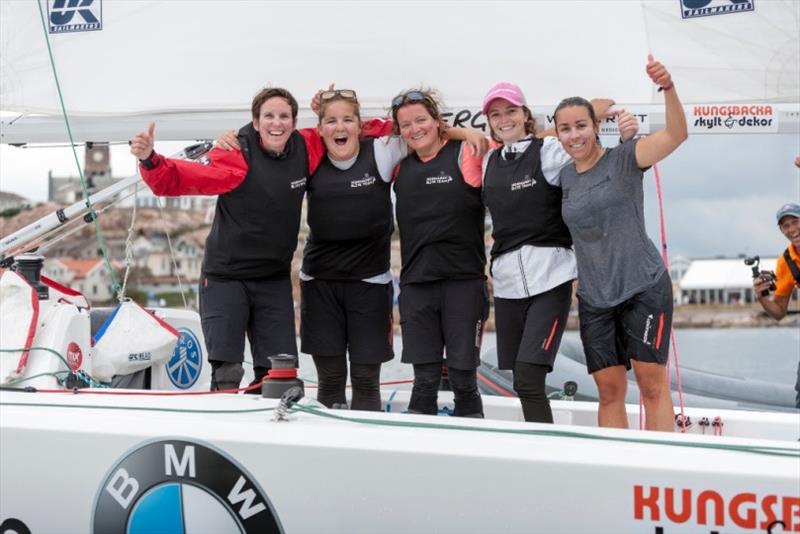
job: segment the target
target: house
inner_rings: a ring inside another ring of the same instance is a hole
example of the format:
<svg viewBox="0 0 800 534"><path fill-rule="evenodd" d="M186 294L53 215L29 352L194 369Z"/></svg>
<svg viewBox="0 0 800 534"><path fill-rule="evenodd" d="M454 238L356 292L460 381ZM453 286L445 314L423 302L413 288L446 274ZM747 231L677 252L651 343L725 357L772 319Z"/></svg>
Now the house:
<svg viewBox="0 0 800 534"><path fill-rule="evenodd" d="M0 213L12 210L16 210L28 207L30 206L30 202L25 198L15 193L9 192L4 192L0 191Z"/></svg>
<svg viewBox="0 0 800 534"><path fill-rule="evenodd" d="M146 248L144 239L139 239L136 243L142 252L139 256L142 267L147 267L154 278L166 277L170 278L179 276L183 281L193 284L198 281L200 277L205 240L208 230L202 229L172 239L172 253L165 239L154 238L149 241L149 250L145 253Z"/></svg>
<svg viewBox="0 0 800 534"><path fill-rule="evenodd" d="M92 303L110 302L114 297L112 285L112 280L104 261L101 257L78 259L66 257L60 257L46 259L42 270L42 274L81 293Z"/></svg>

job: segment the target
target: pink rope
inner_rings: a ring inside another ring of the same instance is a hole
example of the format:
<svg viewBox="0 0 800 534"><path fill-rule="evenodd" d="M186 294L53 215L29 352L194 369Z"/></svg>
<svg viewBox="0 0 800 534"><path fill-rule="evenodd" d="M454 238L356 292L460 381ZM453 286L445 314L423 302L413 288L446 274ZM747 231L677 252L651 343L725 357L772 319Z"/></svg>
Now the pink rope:
<svg viewBox="0 0 800 534"><path fill-rule="evenodd" d="M667 270L669 271L670 266L666 234L666 228L664 216L663 197L659 167L658 164L653 164L658 201L662 259ZM677 345L674 333L674 328L670 328L670 336L675 364L677 388L680 408L682 433L686 431L684 407L685 408L683 397L679 363ZM666 369L668 385L670 382L670 361L668 358Z"/></svg>

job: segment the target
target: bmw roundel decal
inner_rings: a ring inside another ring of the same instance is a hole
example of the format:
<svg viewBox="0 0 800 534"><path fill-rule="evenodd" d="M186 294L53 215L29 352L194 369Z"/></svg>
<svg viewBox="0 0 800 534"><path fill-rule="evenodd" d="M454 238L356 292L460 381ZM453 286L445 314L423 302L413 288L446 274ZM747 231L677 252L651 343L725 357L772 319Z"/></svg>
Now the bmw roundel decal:
<svg viewBox="0 0 800 534"><path fill-rule="evenodd" d="M202 370L203 361L202 348L197 338L192 331L184 327L180 327L178 330L180 337L176 345L174 352L166 366L166 372L172 384L179 389L187 389L193 386L197 382Z"/></svg>
<svg viewBox="0 0 800 534"><path fill-rule="evenodd" d="M92 529L95 534L111 533L140 534L157 532L167 534L188 534L204 532L246 534L253 533L271 533L282 534L283 530L271 503L252 476L241 466L223 452L210 445L176 439L145 442L126 455L113 466L99 488L93 507Z"/></svg>

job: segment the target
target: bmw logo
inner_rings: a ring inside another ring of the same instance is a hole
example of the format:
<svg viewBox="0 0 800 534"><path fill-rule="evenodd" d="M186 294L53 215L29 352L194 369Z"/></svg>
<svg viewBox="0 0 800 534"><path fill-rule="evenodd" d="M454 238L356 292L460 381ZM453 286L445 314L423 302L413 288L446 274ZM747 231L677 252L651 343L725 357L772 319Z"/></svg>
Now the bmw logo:
<svg viewBox="0 0 800 534"><path fill-rule="evenodd" d="M184 327L178 328L180 335L173 354L166 367L167 374L171 382L176 388L183 389L187 389L193 386L197 381L201 373L203 361L202 348L196 336L188 329Z"/></svg>
<svg viewBox="0 0 800 534"><path fill-rule="evenodd" d="M272 505L251 475L223 452L207 444L178 440L157 440L141 445L117 462L103 481L94 502L92 527L95 534L112 533L141 534L157 532L167 534L189 534L203 532L228 533L284 533Z"/></svg>

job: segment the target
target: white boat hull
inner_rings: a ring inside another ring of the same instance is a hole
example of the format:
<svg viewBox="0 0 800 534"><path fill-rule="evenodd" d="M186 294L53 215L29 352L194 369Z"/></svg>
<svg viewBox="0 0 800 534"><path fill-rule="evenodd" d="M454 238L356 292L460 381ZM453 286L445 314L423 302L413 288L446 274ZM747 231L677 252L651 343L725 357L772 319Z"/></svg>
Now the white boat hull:
<svg viewBox="0 0 800 534"><path fill-rule="evenodd" d="M725 436L668 434L592 428L596 404L562 401L553 402L557 424L543 425L496 419L479 420L403 414L408 392L385 392L390 414L323 410L290 414L288 423L272 421L276 401L248 395L170 396L40 394L2 391L0 399L0 521L18 520L32 533L137 531L156 510L164 518L168 507L154 496L180 487L187 522L179 532L213 532L226 525L233 532L263 532L272 517L276 532L478 532L660 532L779 532L797 532L800 527L800 445L795 441L800 429L800 415L715 411L725 423ZM485 398L487 417L521 418L517 399ZM634 427L638 407L629 407Z"/></svg>

